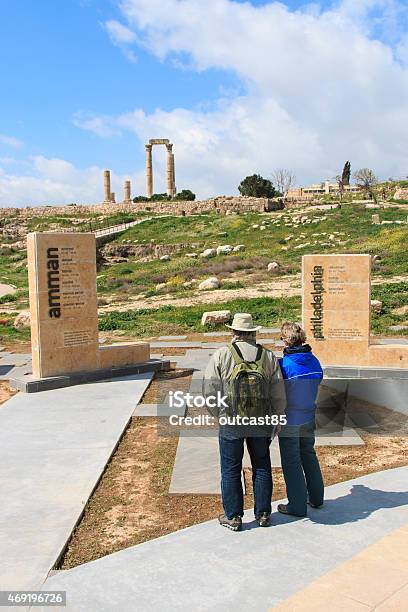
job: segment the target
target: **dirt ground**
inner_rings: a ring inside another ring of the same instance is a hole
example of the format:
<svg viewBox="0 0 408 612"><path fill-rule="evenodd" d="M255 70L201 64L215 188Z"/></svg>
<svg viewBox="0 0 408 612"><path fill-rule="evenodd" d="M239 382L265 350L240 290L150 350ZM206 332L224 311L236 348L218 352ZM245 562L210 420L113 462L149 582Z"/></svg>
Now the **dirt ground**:
<svg viewBox="0 0 408 612"><path fill-rule="evenodd" d="M17 393L17 391L13 390L9 387L8 381L0 381L0 405L7 401L8 399Z"/></svg>
<svg viewBox="0 0 408 612"><path fill-rule="evenodd" d="M158 436L157 418L133 418L87 507L82 520L73 534L60 568L67 569L122 549L216 517L221 513L220 497L215 495L168 495L169 488L178 439ZM368 413L381 426L373 433L358 430L364 441L365 446L325 446L317 449L326 486L381 470L408 465L408 435L407 418L402 415L361 402L354 401L347 409ZM157 382L150 387L143 400L145 402L157 401L158 390L161 398L166 390L166 379L170 387L174 376L178 377L178 388L188 388L191 372L187 371L162 373L159 388ZM273 469L274 500L285 497L285 489L281 469ZM251 508L253 504L251 485L251 469L245 471L246 494L245 499L245 508Z"/></svg>

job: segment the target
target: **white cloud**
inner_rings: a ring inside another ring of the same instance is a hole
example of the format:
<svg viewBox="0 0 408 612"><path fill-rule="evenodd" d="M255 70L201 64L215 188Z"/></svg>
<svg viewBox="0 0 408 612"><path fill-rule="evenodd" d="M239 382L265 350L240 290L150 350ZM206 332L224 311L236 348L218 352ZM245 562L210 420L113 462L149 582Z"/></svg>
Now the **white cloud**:
<svg viewBox="0 0 408 612"><path fill-rule="evenodd" d="M20 140L12 136L9 136L0 134L0 144L2 144L15 149L18 149L23 147L24 143Z"/></svg>
<svg viewBox="0 0 408 612"><path fill-rule="evenodd" d="M188 62L190 69L200 71L215 68L235 72L247 93L222 98L209 110L176 108L167 112L159 110L146 115L141 108L115 117L93 117L81 126L96 132L115 133L118 129L136 133L142 144L151 137L169 137L175 144L178 187L190 187L202 196L235 191L240 180L248 173L258 171L268 176L276 166L293 168L302 182L328 178L339 173L346 159L351 159L353 166L371 166L380 176L408 173L408 66L401 61L406 58L406 44L395 24L404 4L395 0L342 0L323 12L315 3L293 13L283 3L273 2L260 6L226 0L123 0L120 5L124 17L139 43L160 59ZM384 43L391 32L393 44ZM98 121L94 130L91 121Z"/></svg>
<svg viewBox="0 0 408 612"><path fill-rule="evenodd" d="M133 31L116 20L110 20L101 24L108 34L110 39L115 46L119 47L127 59L133 63L137 61L137 58L133 50L128 46L136 42L137 38Z"/></svg>
<svg viewBox="0 0 408 612"><path fill-rule="evenodd" d="M103 201L103 169L96 166L91 166L83 169L77 168L70 162L56 158L46 158L42 156L36 156L30 160L24 161L22 165L28 167L23 174L13 174L0 167L0 206L4 207L13 206L19 207L48 204L67 204L72 202L93 204ZM126 178L131 178L134 185L136 184L135 177L121 176L111 173L112 190L116 192L118 202L123 195L123 183Z"/></svg>

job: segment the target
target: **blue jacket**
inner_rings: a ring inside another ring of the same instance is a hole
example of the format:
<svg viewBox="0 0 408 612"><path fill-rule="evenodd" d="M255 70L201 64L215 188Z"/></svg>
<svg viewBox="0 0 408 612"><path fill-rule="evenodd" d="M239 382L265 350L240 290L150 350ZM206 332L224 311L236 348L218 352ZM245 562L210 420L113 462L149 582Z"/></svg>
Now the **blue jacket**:
<svg viewBox="0 0 408 612"><path fill-rule="evenodd" d="M289 348L284 350L284 356L279 361L285 383L287 399L287 407L286 412L288 425L301 425L315 420L316 400L319 386L323 376L323 371L320 362L313 354L309 345Z"/></svg>

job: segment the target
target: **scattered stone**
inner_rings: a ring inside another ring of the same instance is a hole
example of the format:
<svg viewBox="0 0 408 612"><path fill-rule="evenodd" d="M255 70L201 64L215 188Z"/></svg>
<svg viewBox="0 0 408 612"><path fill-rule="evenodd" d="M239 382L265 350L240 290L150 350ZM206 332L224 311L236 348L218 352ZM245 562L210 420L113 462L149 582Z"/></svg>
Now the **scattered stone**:
<svg viewBox="0 0 408 612"><path fill-rule="evenodd" d="M268 272L270 272L274 273L280 269L280 264L277 262L272 262L270 263L269 263L267 268Z"/></svg>
<svg viewBox="0 0 408 612"><path fill-rule="evenodd" d="M391 331L398 332L408 330L408 325L396 325L394 326L390 326L387 328Z"/></svg>
<svg viewBox="0 0 408 612"><path fill-rule="evenodd" d="M258 229L259 227L259 225L257 224L255 224L253 225L252 226L253 229Z"/></svg>
<svg viewBox="0 0 408 612"><path fill-rule="evenodd" d="M187 288L191 288L197 281L196 279L192 279L189 281L187 281L183 283L183 287Z"/></svg>
<svg viewBox="0 0 408 612"><path fill-rule="evenodd" d="M375 313L380 314L382 311L383 306L383 302L379 300L371 300L371 311Z"/></svg>
<svg viewBox="0 0 408 612"><path fill-rule="evenodd" d="M198 290L202 291L205 290L209 290L218 289L220 286L220 282L218 278L216 277L209 277L209 278L201 282L198 286Z"/></svg>
<svg viewBox="0 0 408 612"><path fill-rule="evenodd" d="M30 313L29 311L21 311L16 317L13 323L13 328L18 329L26 328L30 327L31 320Z"/></svg>
<svg viewBox="0 0 408 612"><path fill-rule="evenodd" d="M168 261L170 260L170 256L168 255L163 255L160 257L160 261Z"/></svg>
<svg viewBox="0 0 408 612"><path fill-rule="evenodd" d="M233 251L233 247L230 245L221 245L223 246L218 246L216 250L217 254L217 255L224 254L228 254L232 252Z"/></svg>
<svg viewBox="0 0 408 612"><path fill-rule="evenodd" d="M211 258L216 256L217 254L217 250L214 248L207 248L209 249L205 249L200 255L200 257L207 258Z"/></svg>
<svg viewBox="0 0 408 612"><path fill-rule="evenodd" d="M392 310L392 313L399 316L402 315L404 315L408 313L408 305L404 305L404 306L396 308Z"/></svg>
<svg viewBox="0 0 408 612"><path fill-rule="evenodd" d="M379 214L373 214L372 217L372 224L377 224L377 225L381 223L380 220L380 218Z"/></svg>
<svg viewBox="0 0 408 612"><path fill-rule="evenodd" d="M244 246L246 245L240 244L238 245L237 245L233 248L233 252L238 252L245 251L246 247Z"/></svg>
<svg viewBox="0 0 408 612"><path fill-rule="evenodd" d="M161 283L157 284L155 288L157 292L158 291L159 291L166 288L167 286L167 284L165 283Z"/></svg>
<svg viewBox="0 0 408 612"><path fill-rule="evenodd" d="M231 316L231 310L221 310L219 311L214 311L204 312L202 316L201 323L203 326L211 324L217 324L226 323L230 320Z"/></svg>
<svg viewBox="0 0 408 612"><path fill-rule="evenodd" d="M198 257L197 253L187 253L186 256L190 258L196 258Z"/></svg>

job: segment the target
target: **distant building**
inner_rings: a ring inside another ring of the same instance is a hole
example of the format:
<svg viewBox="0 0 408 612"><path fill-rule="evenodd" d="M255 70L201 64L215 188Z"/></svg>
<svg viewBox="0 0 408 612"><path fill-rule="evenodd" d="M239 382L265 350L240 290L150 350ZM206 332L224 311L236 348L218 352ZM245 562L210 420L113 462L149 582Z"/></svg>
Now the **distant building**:
<svg viewBox="0 0 408 612"><path fill-rule="evenodd" d="M324 182L313 184L307 187L293 188L288 191L287 197L290 199L313 199L313 197L321 195L339 195L339 187L338 183L332 183L328 181L324 181ZM351 185L347 186L344 186L344 193L358 193L362 190L356 185Z"/></svg>

